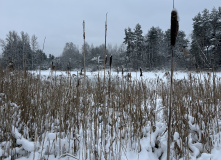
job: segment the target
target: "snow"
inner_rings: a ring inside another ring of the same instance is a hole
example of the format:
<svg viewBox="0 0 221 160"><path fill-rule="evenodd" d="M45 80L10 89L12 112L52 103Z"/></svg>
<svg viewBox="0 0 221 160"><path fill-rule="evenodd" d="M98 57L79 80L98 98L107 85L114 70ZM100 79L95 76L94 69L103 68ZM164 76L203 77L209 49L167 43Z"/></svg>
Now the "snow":
<svg viewBox="0 0 221 160"><path fill-rule="evenodd" d="M147 135L140 140L140 152L136 152L129 147L127 144L126 147L122 147L122 152L115 156L121 157L121 160L157 160L160 155L162 160L166 160L167 140L167 134L166 129L167 127L163 119L163 113L164 107L162 104L162 99L156 99L156 109L154 113L156 114L156 128L154 132L149 125L144 128ZM82 159L81 154L84 150L82 142L79 150L79 155L76 156L67 152L55 157L55 153L59 151L59 143L66 149L69 144L69 141L74 142L74 137L64 137L58 138L60 133L55 133L47 132L42 136L46 138L45 139L43 144L39 144L39 142L32 142L27 138L23 137L18 128L12 125L12 135L16 140L16 144L20 146L20 148L17 148L16 152L21 152L21 156L23 152L27 152L25 156L18 158L18 160L22 160L37 159L44 157L49 160L58 159L64 160L69 159L69 160L74 159ZM211 154L207 153L203 153L203 147L201 143L197 142L193 144L193 137L189 136L189 148L193 151L190 155L190 159L205 160L221 160L221 144L217 143L213 149L212 148ZM139 72L131 72L131 78L134 80L156 80L158 77L164 81L167 81L169 72L160 71L158 72L144 72L142 77L139 76ZM68 76L68 73L59 71L54 72L48 71L41 71L41 76L46 78L46 77L55 75L57 76L61 75ZM194 124L194 118L189 115L184 115L187 117L188 116L188 122L191 131L201 132L199 126ZM174 72L174 78L178 80L187 79L190 73L191 72ZM206 72L199 73L191 73L193 77L197 77L201 79L209 74ZM180 146L180 136L178 132L175 132L173 136L174 141ZM3 148L6 144L6 142L0 142L0 159L4 152ZM98 74L98 72L87 72L87 77L92 78ZM115 77L115 76L122 77L121 73L117 74L117 72L111 72L112 76ZM75 71L71 71L70 75L75 76L79 73ZM15 103L11 103L11 106L15 108L20 108ZM0 102L5 95L2 93L0 93ZM221 77L221 73L216 73L216 77ZM56 122L60 123L58 119L54 121L54 125L56 125ZM102 76L104 72L100 70L99 74ZM39 72L32 72L34 74L38 76ZM159 147L155 147L156 143L161 145ZM124 72L124 76L126 76L128 72ZM221 120L217 123L221 126ZM11 159L10 155L5 159ZM83 134L82 129L79 134ZM219 137L218 133L215 137ZM139 146L132 146L135 148Z"/></svg>
<svg viewBox="0 0 221 160"><path fill-rule="evenodd" d="M177 132L175 132L174 135L174 140L177 141L179 137L179 133Z"/></svg>
<svg viewBox="0 0 221 160"><path fill-rule="evenodd" d="M12 126L12 135L13 135L16 140L17 138L17 144L22 146L23 149L29 152L33 152L34 150L34 142L31 142L24 138L22 136L18 131L18 129L16 127Z"/></svg>
<svg viewBox="0 0 221 160"><path fill-rule="evenodd" d="M25 150L29 152L33 152L34 150L34 142L31 142L26 139L22 138L23 139L17 139L17 143L18 145L22 145L22 146L24 149Z"/></svg>
<svg viewBox="0 0 221 160"><path fill-rule="evenodd" d="M0 147L0 158L3 154L3 151Z"/></svg>
<svg viewBox="0 0 221 160"><path fill-rule="evenodd" d="M56 135L57 137L56 133L48 133L47 137L48 137L49 140L53 140L56 139Z"/></svg>
<svg viewBox="0 0 221 160"><path fill-rule="evenodd" d="M131 73L131 76L132 80L141 80L156 79L158 78L163 80L166 81L168 76L169 73L170 75L170 72L164 71L158 71L154 72L143 72L143 76L141 78L140 76L140 72L125 72L123 74L124 77L126 77L128 73ZM203 79L204 76L207 76L207 74L212 74L208 72L196 72L184 71L186 72L179 71L175 71L173 77L175 79L181 80L183 79L187 79L187 78L189 75L190 74L194 77L198 78ZM70 71L69 74L67 72L63 71L53 71L53 72L50 70L42 70L40 74L41 74L42 77L55 76L66 76L71 75L75 77L78 74L80 78L79 72L80 73L79 71ZM89 78L93 78L99 74L101 78L103 76L104 72L102 69L101 71L91 72L86 72L86 76ZM116 77L117 76L121 78L122 76L122 72L117 73L112 71L111 73L112 77ZM221 72L215 72L215 75L220 78L221 78ZM39 71L29 71L32 73L36 75L39 75ZM109 70L106 70L106 75L109 76L108 73Z"/></svg>

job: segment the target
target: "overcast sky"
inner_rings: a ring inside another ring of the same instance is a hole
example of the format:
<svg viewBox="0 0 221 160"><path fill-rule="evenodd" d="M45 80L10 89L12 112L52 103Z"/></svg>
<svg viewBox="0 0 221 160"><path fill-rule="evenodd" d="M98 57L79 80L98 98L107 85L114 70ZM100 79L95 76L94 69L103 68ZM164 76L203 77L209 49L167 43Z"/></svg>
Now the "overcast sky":
<svg viewBox="0 0 221 160"><path fill-rule="evenodd" d="M145 35L152 26L159 27L164 31L170 28L170 15L172 8L172 0L0 0L0 39L5 39L5 38L9 31L15 30L19 33L22 31L27 32L30 36L35 34L38 38L40 49L42 49L44 37L46 37L45 47L44 51L48 54L53 54L57 56L61 55L66 42L72 42L77 45L80 49L83 43L82 28L82 23L85 19L86 27L86 41L90 44L96 46L104 43L104 35L105 31L104 27L105 23L105 15L108 11L108 24L107 43L114 45L121 45L124 37L124 29L130 27L133 29L137 23L141 24L143 32ZM210 10L215 7L221 6L221 0L175 0L175 7L178 11L180 22L180 30L184 30L189 38L192 31L192 19L197 13L202 11L206 8Z"/></svg>

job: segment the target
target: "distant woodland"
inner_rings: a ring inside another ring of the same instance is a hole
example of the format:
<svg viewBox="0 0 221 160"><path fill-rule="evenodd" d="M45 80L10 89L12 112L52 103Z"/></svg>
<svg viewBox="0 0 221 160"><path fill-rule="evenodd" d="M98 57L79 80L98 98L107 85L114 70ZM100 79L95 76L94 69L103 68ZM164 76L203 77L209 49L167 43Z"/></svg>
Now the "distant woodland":
<svg viewBox="0 0 221 160"><path fill-rule="evenodd" d="M193 19L193 29L190 40L189 38L188 40L184 31L179 31L175 47L175 70L206 70L210 69L219 70L221 69L221 7L214 8L210 11L206 9L196 15ZM112 65L115 70L123 68L129 71L137 71L140 67L144 70L160 70L164 69L166 70L170 68L170 58L171 54L170 37L170 29L164 31L159 27L151 27L147 33L143 33L141 25L139 23L133 28L129 27L125 29L125 36L121 45L117 46L107 45L107 60L112 54L113 58L113 62ZM8 66L9 62L14 62L14 68L22 70L24 67L29 70L44 69L48 69L53 64L57 70L78 70L84 67L84 56L83 58L84 45L79 49L76 45L71 42L67 42L64 46L63 51L59 57L55 57L52 53L45 53L43 49L40 49L36 34L31 36L28 33L22 32L11 31L7 34L5 40L1 39L1 45L3 50L2 55L0 58L0 65L4 68ZM85 57L87 70L94 71L101 69L103 69L104 60L105 58L104 53L105 47L103 43L99 46L94 46L87 43L85 45Z"/></svg>

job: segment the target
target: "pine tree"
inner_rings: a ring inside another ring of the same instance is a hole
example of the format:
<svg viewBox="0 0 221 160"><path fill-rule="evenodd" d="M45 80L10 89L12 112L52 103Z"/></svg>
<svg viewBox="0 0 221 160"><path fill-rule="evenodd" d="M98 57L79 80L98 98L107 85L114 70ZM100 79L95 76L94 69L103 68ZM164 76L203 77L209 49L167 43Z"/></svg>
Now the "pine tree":
<svg viewBox="0 0 221 160"><path fill-rule="evenodd" d="M219 45L220 41L221 33L221 12L220 6L218 10L214 8L211 12L210 14L206 8L202 13L198 13L198 15L193 18L194 23L193 24L193 32L192 36L191 53L194 55L195 59L195 63L196 67L205 68L217 68L220 63L221 58Z"/></svg>
<svg viewBox="0 0 221 160"><path fill-rule="evenodd" d="M158 27L151 27L151 28L148 32L145 37L145 45L146 47L145 52L146 56L145 56L147 60L148 64L148 66L147 67L151 69L155 68L160 65L161 62L159 61L161 56L163 56L163 50L162 52L163 46L162 48L164 41L164 35L162 30Z"/></svg>
<svg viewBox="0 0 221 160"><path fill-rule="evenodd" d="M125 29L125 35L124 42L122 43L126 44L127 48L126 57L126 66L127 68L129 64L130 65L132 62L134 51L135 46L134 43L134 34L131 29L132 28L127 28L129 29Z"/></svg>
<svg viewBox="0 0 221 160"><path fill-rule="evenodd" d="M137 61L133 64L136 64L133 68L137 70L138 70L138 63L141 67L142 66L143 58L144 42L144 38L142 34L143 32L141 28L141 25L139 24L137 24L134 30L134 52L136 53L134 53L136 57L135 58L134 60Z"/></svg>
<svg viewBox="0 0 221 160"><path fill-rule="evenodd" d="M190 63L185 60L189 58L189 55L186 55L184 52L184 48L185 50L188 45L189 41L186 39L186 35L184 31L179 31L177 36L176 39L176 43L174 47L174 61L176 64L176 68L182 69L181 68L187 69L186 68L190 66L186 65ZM167 65L170 63L171 50L171 47L169 41L170 43L170 39L171 33L170 35L171 30L169 29L165 32L164 41L165 46L164 48L165 54L165 58L168 59L166 66Z"/></svg>

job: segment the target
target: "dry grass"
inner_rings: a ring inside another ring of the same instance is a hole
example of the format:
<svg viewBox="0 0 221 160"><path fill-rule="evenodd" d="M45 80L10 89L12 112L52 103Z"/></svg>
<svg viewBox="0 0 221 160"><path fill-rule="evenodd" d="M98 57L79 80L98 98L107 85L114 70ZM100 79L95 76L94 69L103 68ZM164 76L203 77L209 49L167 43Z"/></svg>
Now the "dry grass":
<svg viewBox="0 0 221 160"><path fill-rule="evenodd" d="M0 158L8 157L10 155L15 158L23 156L27 156L31 153L25 150L17 152L20 145L16 143L15 127L24 138L34 143L36 153L40 153L40 157L47 159L48 155L61 156L65 156L67 153L81 159L119 159L129 148L138 153L142 151L141 140L147 137L156 135L152 145L151 153L162 148L161 139L167 131L166 128L161 131L158 122L163 122L166 127L168 114L170 82L166 82L160 79L144 81L146 80L129 82L118 77L110 79L104 86L102 78L98 76L93 79L87 79L85 84L78 74L77 78L72 76L65 77L52 75L41 79L34 75L27 74L26 79L19 71L11 72L0 70L0 91L1 95L0 106L0 144L5 153ZM173 98L171 138L173 140L175 156L178 158L183 157L188 157L192 150L188 143L200 143L204 146L200 153L210 152L214 145L220 141L220 137L216 137L219 132L220 111L221 80L210 74L201 79L194 77L190 74L187 79L179 80L174 80L173 91ZM48 133L56 133L56 138L52 140L48 139ZM179 133L179 138L176 142L173 138L174 133ZM198 131L192 126L198 126ZM160 159L163 153L159 154Z"/></svg>

